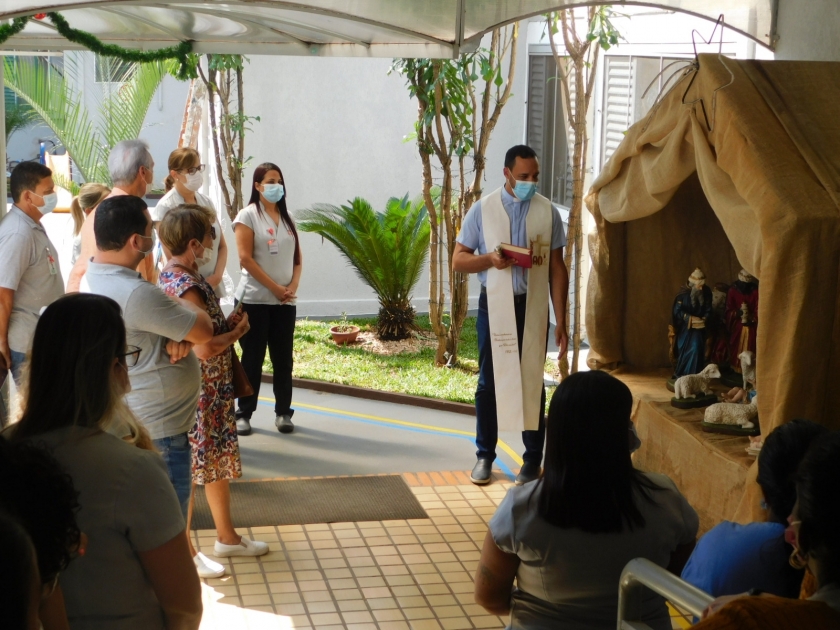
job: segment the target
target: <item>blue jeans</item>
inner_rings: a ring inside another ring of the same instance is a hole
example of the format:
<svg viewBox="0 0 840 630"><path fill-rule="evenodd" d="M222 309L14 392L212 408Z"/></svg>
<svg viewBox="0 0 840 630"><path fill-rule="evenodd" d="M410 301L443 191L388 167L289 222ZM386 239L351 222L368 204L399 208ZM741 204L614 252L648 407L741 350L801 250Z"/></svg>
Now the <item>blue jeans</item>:
<svg viewBox="0 0 840 630"><path fill-rule="evenodd" d="M26 353L17 352L13 350L10 350L11 356L11 373L16 386L20 387L21 372L23 364L26 359Z"/></svg>
<svg viewBox="0 0 840 630"><path fill-rule="evenodd" d="M172 436L153 440L165 463L169 477L175 489L184 517L186 518L190 497L192 481L191 474L191 449L187 432Z"/></svg>
<svg viewBox="0 0 840 630"><path fill-rule="evenodd" d="M479 350L479 378L475 396L476 414L476 434L477 458L495 460L496 455L495 451L498 438L498 426L494 376L490 337L489 318L486 293L482 292L479 298L479 305L476 325ZM539 465L542 460L545 437L545 418L544 413L546 394L543 386L541 395L539 429L535 431L522 431L522 437L525 448L523 456L524 462L531 462ZM526 303L523 301L514 304L520 357L524 334Z"/></svg>

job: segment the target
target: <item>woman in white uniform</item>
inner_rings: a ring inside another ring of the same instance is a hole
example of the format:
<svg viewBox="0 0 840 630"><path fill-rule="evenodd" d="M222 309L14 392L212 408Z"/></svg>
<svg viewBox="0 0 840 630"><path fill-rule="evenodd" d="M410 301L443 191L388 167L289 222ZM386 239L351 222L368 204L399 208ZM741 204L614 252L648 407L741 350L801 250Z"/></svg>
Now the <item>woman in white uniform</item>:
<svg viewBox="0 0 840 630"><path fill-rule="evenodd" d="M214 206L210 199L198 192L203 184L203 172L205 168L197 151L190 148L178 148L171 153L168 160L169 175L165 181L166 193L151 210L151 215L154 222L159 223L170 210L183 204L195 204L215 210ZM211 234L213 241L213 248L210 260L198 269L201 274L215 291L218 298L225 297L223 277L227 258L227 247L218 216L211 227Z"/></svg>
<svg viewBox="0 0 840 630"><path fill-rule="evenodd" d="M281 433L293 432L291 401L292 392L293 343L296 314L296 294L302 268L302 260L297 232L287 208L283 175L278 166L264 162L255 169L250 204L239 212L233 224L242 272L236 294L249 318L250 329L240 340L243 368L254 389L253 395L239 399L236 414L238 435L247 435L251 432L250 419L257 407L263 362L268 348L273 367L273 390L275 402L275 425Z"/></svg>

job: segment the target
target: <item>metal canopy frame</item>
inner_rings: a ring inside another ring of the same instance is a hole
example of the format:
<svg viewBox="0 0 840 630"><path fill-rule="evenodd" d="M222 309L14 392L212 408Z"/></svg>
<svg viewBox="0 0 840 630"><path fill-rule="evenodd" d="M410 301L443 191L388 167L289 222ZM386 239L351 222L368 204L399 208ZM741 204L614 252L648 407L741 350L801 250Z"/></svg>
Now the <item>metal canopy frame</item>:
<svg viewBox="0 0 840 630"><path fill-rule="evenodd" d="M490 0L178 0L169 4L156 0L47 0L1 0L0 21L47 11L60 11L72 26L91 32L105 42L149 51L185 40L192 40L195 52L366 57L424 57L447 58L475 50L484 35L495 28L560 9L611 3L619 13L624 6L648 7L681 12L714 21L723 13L727 27L772 50L777 38L775 31L779 0L664 0L660 1ZM46 22L31 21L21 33L9 39L3 47L12 51L53 51L79 48L53 31Z"/></svg>

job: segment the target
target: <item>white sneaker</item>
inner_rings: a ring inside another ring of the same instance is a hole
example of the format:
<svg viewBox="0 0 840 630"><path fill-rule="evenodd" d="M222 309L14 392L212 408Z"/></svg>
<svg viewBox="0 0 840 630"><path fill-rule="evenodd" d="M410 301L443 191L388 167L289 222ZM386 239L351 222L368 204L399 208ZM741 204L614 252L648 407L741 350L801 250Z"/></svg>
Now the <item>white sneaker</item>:
<svg viewBox="0 0 840 630"><path fill-rule="evenodd" d="M225 567L221 564L211 560L201 552L199 552L193 558L198 574L200 578L217 578L223 576L226 571Z"/></svg>
<svg viewBox="0 0 840 630"><path fill-rule="evenodd" d="M261 556L269 552L269 548L266 542L250 540L242 535L240 544L236 545L227 545L222 543L217 540L214 546L214 552L217 557L246 556Z"/></svg>

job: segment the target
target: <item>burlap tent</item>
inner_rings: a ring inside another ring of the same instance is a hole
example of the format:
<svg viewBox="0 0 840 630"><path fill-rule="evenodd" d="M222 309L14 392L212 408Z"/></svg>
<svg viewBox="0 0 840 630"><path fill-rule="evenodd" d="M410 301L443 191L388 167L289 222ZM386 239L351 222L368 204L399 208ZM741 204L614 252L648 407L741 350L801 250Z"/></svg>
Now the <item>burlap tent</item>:
<svg viewBox="0 0 840 630"><path fill-rule="evenodd" d="M838 276L840 272L840 63L750 61L701 54L698 69L691 70L626 137L595 182L586 201L598 225L591 241L592 267L587 298L587 331L591 347L590 368L624 364L634 368L668 367L667 327L672 300L694 267L701 266L710 282L732 282L741 266L760 279L757 376L762 434L795 417L806 417L840 430L840 318Z"/></svg>

